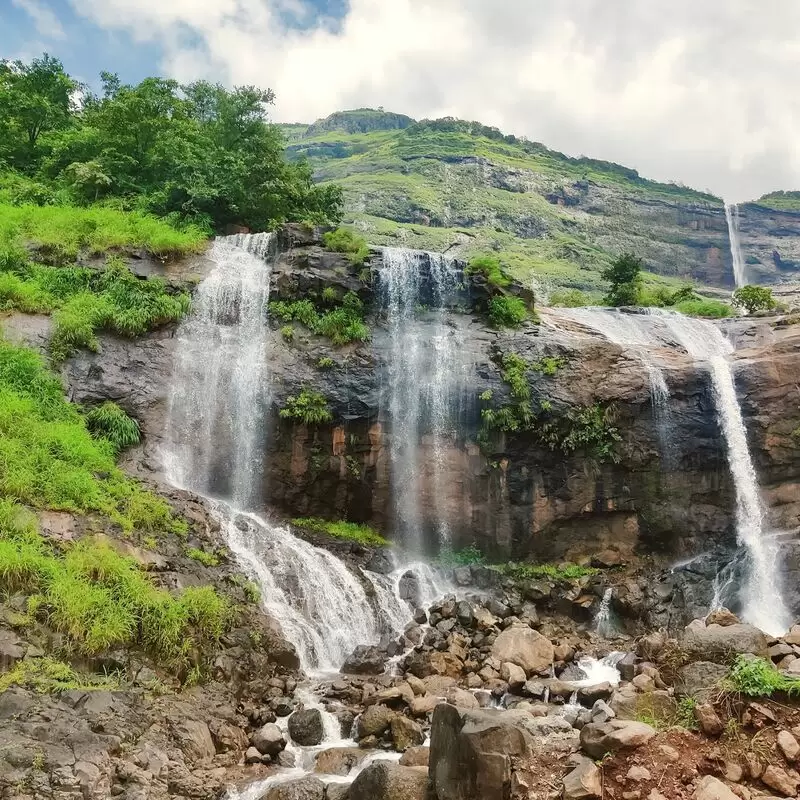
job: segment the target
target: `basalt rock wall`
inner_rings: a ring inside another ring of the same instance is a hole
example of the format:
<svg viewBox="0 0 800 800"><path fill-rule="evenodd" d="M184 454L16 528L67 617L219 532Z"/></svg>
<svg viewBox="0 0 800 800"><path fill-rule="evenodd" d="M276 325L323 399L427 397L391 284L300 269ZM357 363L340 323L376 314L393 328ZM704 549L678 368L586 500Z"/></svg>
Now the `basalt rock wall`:
<svg viewBox="0 0 800 800"><path fill-rule="evenodd" d="M501 333L489 327L483 312L486 288L475 275L469 281L470 305L449 314L448 325L457 334L469 368L460 406L458 433L436 454L430 437L422 434L416 487L424 524L433 532L437 515L446 515L455 547L475 544L488 552L516 558L573 559L605 551L605 558L626 560L635 554L662 554L665 561L735 546L734 518L735 500L708 372L677 349L659 355L671 393L666 416L655 420L647 373L637 356L545 310L540 324ZM273 268L272 299L294 299L319 293L326 287L357 292L365 303L371 340L340 347L296 324L292 342L287 342L277 321L271 323L268 348L271 413L261 461L265 504L291 516L322 516L370 523L391 535L393 525L391 444L393 433L384 412L389 347L387 326L376 301L375 277L382 263L376 251L365 266L352 267L345 256L326 251L312 234L291 227L280 235L281 252ZM800 424L800 398L795 376L800 373L799 329L774 319L728 323L738 348L736 377L755 460L775 525L794 530L800 515L800 459L793 432ZM174 332L167 328L135 342L104 335L100 353L80 353L64 367L72 398L81 403L113 398L142 422L145 443L127 456L128 467L145 475L160 470ZM495 435L481 447L481 395L490 390L495 406L511 400L497 364L499 355L513 351L532 363L549 356L565 360L554 376L528 371L533 398L550 402L554 415L599 403L609 410L609 423L620 432L616 461L599 462L578 450L570 454L545 448L534 433ZM310 426L280 418L278 411L304 388L323 393L333 413L332 423ZM332 359L332 368L320 368L320 359ZM421 309L419 319L424 327L429 310ZM424 383L427 375L409 376Z"/></svg>

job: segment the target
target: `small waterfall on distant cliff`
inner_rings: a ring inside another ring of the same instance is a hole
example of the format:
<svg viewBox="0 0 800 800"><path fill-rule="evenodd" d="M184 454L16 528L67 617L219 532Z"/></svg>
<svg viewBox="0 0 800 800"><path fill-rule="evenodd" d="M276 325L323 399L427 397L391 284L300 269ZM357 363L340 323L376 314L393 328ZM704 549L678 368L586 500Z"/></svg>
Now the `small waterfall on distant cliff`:
<svg viewBox="0 0 800 800"><path fill-rule="evenodd" d="M764 535L765 512L761 501L756 473L749 450L746 430L737 398L733 374L728 358L734 349L714 324L668 312L659 312L657 316L693 358L709 362L719 417L728 448L728 460L736 491L737 537L748 553L748 576L743 595L743 615L745 619L768 633L781 634L788 630L791 620L782 598L780 574L776 551Z"/></svg>
<svg viewBox="0 0 800 800"><path fill-rule="evenodd" d="M271 234L225 236L214 241L209 255L215 266L197 290L193 313L179 328L168 417L166 469L172 484L218 499L211 504L229 544L244 570L260 583L264 608L282 626L285 637L295 645L305 670L337 670L356 645L376 642L385 633L397 634L410 618L408 603L385 594L395 591L395 578L364 572L365 581L372 582L379 599L377 614L361 581L334 555L292 535L288 529L271 524L252 513L262 505L264 425L269 399L266 308L269 297ZM411 566L420 581L425 580L424 570Z"/></svg>
<svg viewBox="0 0 800 800"><path fill-rule="evenodd" d="M424 525L420 502L425 476L431 480L430 492L436 506L436 523L439 545L446 545L450 538L446 515L441 504L446 493L444 483L446 448L457 436L462 365L457 331L447 325L446 308L457 303L463 276L455 263L442 255L398 248L384 248L380 285L389 331L388 378L383 405L390 427L391 482L397 536L410 551L419 552L424 548ZM434 314L434 325L423 339L418 317L423 314ZM427 464L422 464L421 447L424 437L429 437L432 457Z"/></svg>
<svg viewBox="0 0 800 800"><path fill-rule="evenodd" d="M594 619L594 626L595 630L599 635L607 638L613 635L615 631L612 608L613 592L613 588L610 587L605 590L599 607Z"/></svg>
<svg viewBox="0 0 800 800"><path fill-rule="evenodd" d="M729 241L729 246L732 259L733 270L736 288L743 286L747 283L746 276L746 267L741 248L740 239L740 218L738 205L725 203L725 211Z"/></svg>

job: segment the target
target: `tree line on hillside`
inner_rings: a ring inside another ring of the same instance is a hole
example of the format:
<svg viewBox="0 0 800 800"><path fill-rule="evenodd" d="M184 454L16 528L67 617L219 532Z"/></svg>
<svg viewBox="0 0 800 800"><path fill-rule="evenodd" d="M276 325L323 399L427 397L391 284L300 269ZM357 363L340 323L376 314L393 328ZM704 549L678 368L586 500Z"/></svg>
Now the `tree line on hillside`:
<svg viewBox="0 0 800 800"><path fill-rule="evenodd" d="M232 90L204 81L183 85L169 79L150 77L133 86L122 83L115 74L101 73L101 93L95 93L66 73L60 61L46 54L29 62L0 61L0 198L16 204L70 204L111 203L126 209L136 209L218 230L231 223L263 230L283 221L308 221L318 224L336 224L342 215L342 194L339 186L314 186L310 167L304 162L287 162L284 157L284 139L279 129L268 122L266 108L275 100L272 90L243 85Z"/></svg>

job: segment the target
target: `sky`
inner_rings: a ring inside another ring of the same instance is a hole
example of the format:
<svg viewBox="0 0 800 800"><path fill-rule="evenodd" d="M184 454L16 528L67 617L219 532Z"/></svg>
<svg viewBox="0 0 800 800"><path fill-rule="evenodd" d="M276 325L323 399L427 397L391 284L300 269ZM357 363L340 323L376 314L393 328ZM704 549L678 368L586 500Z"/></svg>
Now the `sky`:
<svg viewBox="0 0 800 800"><path fill-rule="evenodd" d="M278 97L271 116L278 122L309 122L341 109L379 106L421 119L448 116L474 119L567 153L617 161L655 179L677 181L740 202L777 189L800 189L800 35L800 0L0 0L0 57L28 59L45 51L60 58L71 75L94 85L101 69L117 73L127 83L155 73L187 81L201 77L228 85L254 84L272 88Z"/></svg>

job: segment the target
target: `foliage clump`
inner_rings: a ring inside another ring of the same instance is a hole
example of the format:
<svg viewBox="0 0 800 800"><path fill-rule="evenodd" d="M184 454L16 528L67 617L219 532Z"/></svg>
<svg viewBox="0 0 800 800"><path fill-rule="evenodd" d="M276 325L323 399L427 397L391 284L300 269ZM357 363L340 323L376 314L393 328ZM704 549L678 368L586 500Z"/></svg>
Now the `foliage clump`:
<svg viewBox="0 0 800 800"><path fill-rule="evenodd" d="M353 266L363 265L369 257L369 246L364 238L351 229L343 227L323 234L323 242L328 250L348 254L348 259Z"/></svg>
<svg viewBox="0 0 800 800"><path fill-rule="evenodd" d="M492 325L498 328L508 327L513 328L519 327L528 317L528 312L525 302L520 298L512 296L502 295L498 295L491 298L489 302L488 313L489 319Z"/></svg>
<svg viewBox="0 0 800 800"><path fill-rule="evenodd" d="M610 283L610 288L604 299L605 304L612 306L633 306L638 304L642 278L641 273L644 265L642 259L631 253L624 253L619 256L601 273L601 277Z"/></svg>
<svg viewBox="0 0 800 800"><path fill-rule="evenodd" d="M35 507L77 512L97 512L107 516L127 530L137 529L143 532L168 531L183 532L187 527L182 520L175 519L166 503L124 475L115 464L116 446L105 437L93 438L77 408L65 400L61 383L44 365L40 356L29 349L0 340L0 495Z"/></svg>
<svg viewBox="0 0 800 800"><path fill-rule="evenodd" d="M291 520L293 525L315 531L321 532L333 537L357 542L363 545L381 547L389 546L390 542L369 526L346 521L331 521L318 518L298 518Z"/></svg>
<svg viewBox="0 0 800 800"><path fill-rule="evenodd" d="M487 560L485 554L474 544L462 549L454 550L449 547L443 548L439 553L436 559L438 565L444 568L452 568L464 566L475 566L485 564Z"/></svg>
<svg viewBox="0 0 800 800"><path fill-rule="evenodd" d="M482 275L490 286L498 289L502 289L506 287L511 283L511 279L506 274L499 260L496 256L488 255L479 255L471 258L465 270L465 274L478 274Z"/></svg>
<svg viewBox="0 0 800 800"><path fill-rule="evenodd" d="M284 406L279 412L280 418L296 420L308 425L314 425L332 421L333 417L326 398L320 393L312 390L304 389L296 396L288 396Z"/></svg>
<svg viewBox="0 0 800 800"><path fill-rule="evenodd" d="M751 697L769 697L778 691L792 695L800 695L800 680L787 677L783 674L770 662L764 659L747 655L738 655L723 682L723 688L732 691Z"/></svg>
<svg viewBox="0 0 800 800"><path fill-rule="evenodd" d="M108 401L90 410L85 416L87 428L96 437L103 437L111 443L117 453L140 442L141 436L140 429L137 421L132 418L122 409L112 401Z"/></svg>
<svg viewBox="0 0 800 800"><path fill-rule="evenodd" d="M53 549L38 532L30 515L11 500L0 500L0 575L8 589L28 595L28 613L34 617L42 616L53 629L63 634L79 652L91 655L119 646L138 646L165 663L178 666L185 664L192 650L219 639L226 630L231 618L230 604L211 587L188 588L176 596L156 587L134 559L122 555L105 538L86 538L68 547L63 554Z"/></svg>
<svg viewBox="0 0 800 800"><path fill-rule="evenodd" d="M220 557L214 553L210 553L204 550L197 548L187 548L186 553L187 557L198 562L208 567L217 567L220 563Z"/></svg>
<svg viewBox="0 0 800 800"><path fill-rule="evenodd" d="M87 676L76 672L70 665L49 656L19 661L11 670L0 676L0 694L13 686L23 687L40 694L52 693L76 689L85 690L113 689L118 687L119 682L114 675L97 675Z"/></svg>
<svg viewBox="0 0 800 800"><path fill-rule="evenodd" d="M550 296L550 306L554 307L573 308L593 305L590 298L586 293L578 289L567 289L553 292Z"/></svg>
<svg viewBox="0 0 800 800"><path fill-rule="evenodd" d="M675 310L688 316L707 318L725 318L732 315L732 310L728 304L717 300L709 299L686 300L679 302L673 306Z"/></svg>
<svg viewBox="0 0 800 800"><path fill-rule="evenodd" d="M753 285L746 285L735 290L733 294L732 301L734 305L745 310L751 314L761 310L773 310L777 307L777 303L770 288Z"/></svg>
<svg viewBox="0 0 800 800"><path fill-rule="evenodd" d="M286 161L281 130L268 122L266 107L275 100L272 90L243 85L232 90L203 81L182 85L173 80L149 76L136 85L125 84L114 74L101 73L102 92L95 93L66 73L61 62L46 55L28 62L0 61L0 162L13 170L12 202L77 205L101 201L197 224L208 232L234 222L256 230L270 229L287 220L323 225L337 224L342 214L342 192L338 186L313 184L311 167L304 161Z"/></svg>
<svg viewBox="0 0 800 800"><path fill-rule="evenodd" d="M272 301L269 306L270 313L283 322L297 321L316 334L324 336L331 340L335 345L340 346L356 341L367 341L370 335L369 329L364 321L364 304L355 292L349 291L343 298L341 304L322 312L318 311L311 299L292 301Z"/></svg>

